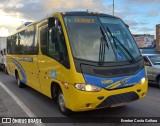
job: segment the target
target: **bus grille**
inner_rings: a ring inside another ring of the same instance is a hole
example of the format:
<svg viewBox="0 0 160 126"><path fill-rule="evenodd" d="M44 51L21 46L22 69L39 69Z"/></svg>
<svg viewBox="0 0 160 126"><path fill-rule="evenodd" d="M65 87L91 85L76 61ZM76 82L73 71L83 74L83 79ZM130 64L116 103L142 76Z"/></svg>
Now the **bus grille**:
<svg viewBox="0 0 160 126"><path fill-rule="evenodd" d="M137 93L133 92L129 92L125 93L116 95L113 95L108 97L101 103L95 108L97 108L108 107L106 106L111 107L113 105L120 103L125 103L133 101L139 99L139 97Z"/></svg>

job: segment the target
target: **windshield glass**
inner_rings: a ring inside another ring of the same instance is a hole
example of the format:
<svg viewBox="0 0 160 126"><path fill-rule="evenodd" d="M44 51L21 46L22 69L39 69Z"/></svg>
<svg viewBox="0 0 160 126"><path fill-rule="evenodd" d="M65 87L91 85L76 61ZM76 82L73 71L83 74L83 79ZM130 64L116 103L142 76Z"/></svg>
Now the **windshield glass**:
<svg viewBox="0 0 160 126"><path fill-rule="evenodd" d="M87 60L94 61L98 62L99 60L100 46L102 38L106 37L105 38L106 43L104 55L104 62L105 62L125 61L131 59L127 52L116 42L117 48L115 45L114 41L118 40L114 40L113 36L115 36L125 47L133 56L133 58L137 58L140 54L135 42L124 24L120 19L107 17L87 16L65 16L64 19L67 28L68 36L69 34L70 43L74 57L81 59ZM106 35L102 34L102 27L105 34ZM107 28L110 30L111 34L108 33Z"/></svg>
<svg viewBox="0 0 160 126"><path fill-rule="evenodd" d="M151 61L154 65L160 65L160 55L156 55L154 56L149 56L149 57Z"/></svg>
<svg viewBox="0 0 160 126"><path fill-rule="evenodd" d="M116 53L118 60L125 60L130 59L128 54L126 53L128 52L123 49L125 48L129 51L134 58L136 58L140 55L139 52L139 51L135 42L128 29L123 22L119 19L113 18L101 17L99 18L105 29L110 41L113 45L113 47Z"/></svg>

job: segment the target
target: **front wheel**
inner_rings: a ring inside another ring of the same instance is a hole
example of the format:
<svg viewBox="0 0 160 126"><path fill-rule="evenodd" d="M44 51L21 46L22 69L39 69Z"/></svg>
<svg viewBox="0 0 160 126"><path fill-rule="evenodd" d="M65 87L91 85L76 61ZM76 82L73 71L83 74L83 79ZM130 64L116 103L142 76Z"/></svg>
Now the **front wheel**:
<svg viewBox="0 0 160 126"><path fill-rule="evenodd" d="M62 92L60 91L57 98L58 107L61 113L67 116L71 114L71 110L67 109L65 103L64 96Z"/></svg>

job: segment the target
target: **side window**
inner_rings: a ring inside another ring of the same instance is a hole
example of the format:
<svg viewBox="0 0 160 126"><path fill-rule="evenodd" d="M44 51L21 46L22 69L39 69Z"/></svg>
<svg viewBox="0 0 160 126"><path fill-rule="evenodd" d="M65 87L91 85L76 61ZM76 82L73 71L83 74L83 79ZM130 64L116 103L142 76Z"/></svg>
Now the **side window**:
<svg viewBox="0 0 160 126"><path fill-rule="evenodd" d="M35 43L35 26L31 26L33 27L29 27L26 31L26 40L25 45L26 43L25 48L26 49L28 53L26 54L37 54L38 52L38 45L36 41Z"/></svg>
<svg viewBox="0 0 160 126"><path fill-rule="evenodd" d="M14 34L14 39L15 47L14 48L15 54L18 54L19 48L18 48L20 43L19 42L19 35L17 33L15 36Z"/></svg>
<svg viewBox="0 0 160 126"><path fill-rule="evenodd" d="M19 54L24 54L28 52L25 50L25 43L26 45L25 40L25 29L23 32L22 30L19 34Z"/></svg>
<svg viewBox="0 0 160 126"><path fill-rule="evenodd" d="M7 52L8 54L12 54L11 39L11 37L8 37L7 40Z"/></svg>
<svg viewBox="0 0 160 126"><path fill-rule="evenodd" d="M41 50L43 54L48 56L56 60L62 64L67 68L71 67L69 65L69 61L67 49L64 35L62 28L62 27L59 20L55 18L50 18L47 23L39 27L40 41L41 46Z"/></svg>
<svg viewBox="0 0 160 126"><path fill-rule="evenodd" d="M43 25L45 26L41 26L39 29L40 38L41 50L44 55L47 55L47 43L48 29L48 25Z"/></svg>
<svg viewBox="0 0 160 126"><path fill-rule="evenodd" d="M17 48L16 50L18 42L17 34L16 34L12 36L12 50L13 52L11 53L16 54L17 52Z"/></svg>
<svg viewBox="0 0 160 126"><path fill-rule="evenodd" d="M48 49L49 54L52 54L53 58L57 60L67 68L71 67L69 65L69 59L67 49L66 43L63 30L61 24L59 20L55 18L54 24L55 22L54 26L49 28L49 41L50 39L48 46L49 44L49 51ZM50 21L48 22L50 23ZM50 26L50 24L48 25Z"/></svg>
<svg viewBox="0 0 160 126"><path fill-rule="evenodd" d="M7 38L7 53L10 54L31 54L35 55L38 54L38 44L35 40L35 36L36 28L35 26L31 26L31 27L26 29L26 30L21 31L18 33Z"/></svg>

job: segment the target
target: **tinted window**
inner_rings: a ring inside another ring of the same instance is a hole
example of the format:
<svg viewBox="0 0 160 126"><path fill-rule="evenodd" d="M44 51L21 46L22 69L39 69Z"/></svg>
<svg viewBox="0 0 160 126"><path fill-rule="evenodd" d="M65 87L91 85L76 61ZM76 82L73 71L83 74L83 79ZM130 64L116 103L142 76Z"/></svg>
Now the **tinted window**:
<svg viewBox="0 0 160 126"><path fill-rule="evenodd" d="M11 37L8 37L7 40L7 53L10 54L12 53L11 41Z"/></svg>
<svg viewBox="0 0 160 126"><path fill-rule="evenodd" d="M48 25L45 25L39 28L40 32L40 38L41 50L43 54L47 55L47 35L48 29Z"/></svg>
<svg viewBox="0 0 160 126"><path fill-rule="evenodd" d="M13 54L17 54L18 41L17 34L13 36L12 37L12 46Z"/></svg>
<svg viewBox="0 0 160 126"><path fill-rule="evenodd" d="M50 27L49 34L49 40L48 49L49 55L50 55L55 59L60 62L66 67L69 68L69 59L68 55L67 48L64 35L62 28L62 27L59 20L57 19L56 18L57 25L51 28Z"/></svg>
<svg viewBox="0 0 160 126"><path fill-rule="evenodd" d="M62 28L60 23L58 23L58 26L54 26L54 21L52 17L51 21L49 18L49 22L48 20L49 24L50 25L46 24L44 25L39 28L40 38L41 50L43 54L55 59L56 60L63 64L65 67L69 68L69 62L67 49L64 36ZM49 29L48 26L51 26ZM58 20L56 21L60 22ZM49 23L53 23L53 24L51 24Z"/></svg>
<svg viewBox="0 0 160 126"><path fill-rule="evenodd" d="M38 48L37 42L35 42L35 27L31 27L27 29L26 32L26 36L25 49L27 50L27 54L37 54Z"/></svg>
<svg viewBox="0 0 160 126"><path fill-rule="evenodd" d="M38 44L35 40L35 30L36 28L32 26L33 27L31 27L26 30L24 30L12 36L7 38L7 53L10 54L34 54L32 55L38 54Z"/></svg>
<svg viewBox="0 0 160 126"><path fill-rule="evenodd" d="M20 54L24 54L28 52L27 51L25 48L25 31L21 31L19 34L19 44L20 42L19 48L19 52Z"/></svg>

